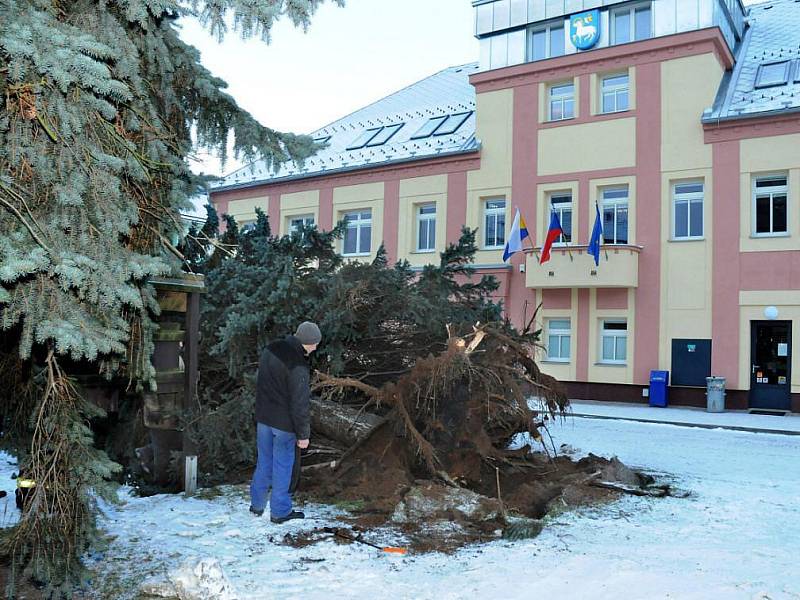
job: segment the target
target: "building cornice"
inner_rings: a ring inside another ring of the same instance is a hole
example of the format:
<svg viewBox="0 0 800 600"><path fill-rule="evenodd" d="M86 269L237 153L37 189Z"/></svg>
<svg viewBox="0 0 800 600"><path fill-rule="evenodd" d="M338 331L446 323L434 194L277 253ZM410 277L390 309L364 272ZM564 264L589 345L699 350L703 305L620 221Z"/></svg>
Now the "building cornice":
<svg viewBox="0 0 800 600"><path fill-rule="evenodd" d="M725 70L732 69L735 60L719 28L715 27L665 36L583 52L486 71L470 75L470 81L478 93L535 83L551 81L566 76L573 76L612 69L625 65L632 66L712 52Z"/></svg>
<svg viewBox="0 0 800 600"><path fill-rule="evenodd" d="M428 158L402 161L389 164L369 164L335 172L325 172L317 174L307 174L300 178L284 179L272 181L256 181L212 189L209 194L212 202L227 201L269 195L275 195L333 187L339 187L397 179L402 179L464 171L476 170L480 168L480 146L478 149Z"/></svg>
<svg viewBox="0 0 800 600"><path fill-rule="evenodd" d="M791 134L800 134L800 111L789 111L783 110L774 114L750 115L703 123L705 144L754 138L775 136Z"/></svg>

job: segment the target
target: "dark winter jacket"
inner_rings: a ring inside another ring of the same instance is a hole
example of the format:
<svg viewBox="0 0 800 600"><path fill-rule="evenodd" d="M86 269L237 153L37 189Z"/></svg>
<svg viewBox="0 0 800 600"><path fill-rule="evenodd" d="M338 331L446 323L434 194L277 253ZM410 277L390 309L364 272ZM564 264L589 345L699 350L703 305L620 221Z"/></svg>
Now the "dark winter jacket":
<svg viewBox="0 0 800 600"><path fill-rule="evenodd" d="M256 391L255 415L258 422L283 431L294 432L299 439L308 439L310 435L310 402L309 369L302 344L293 336L288 336L284 339L272 341L262 353L259 362Z"/></svg>

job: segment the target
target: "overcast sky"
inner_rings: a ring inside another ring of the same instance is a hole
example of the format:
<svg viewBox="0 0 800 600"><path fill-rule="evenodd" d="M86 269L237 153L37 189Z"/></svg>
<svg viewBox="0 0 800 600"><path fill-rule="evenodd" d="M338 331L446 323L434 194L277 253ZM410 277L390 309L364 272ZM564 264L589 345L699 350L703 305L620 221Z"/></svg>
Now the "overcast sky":
<svg viewBox="0 0 800 600"><path fill-rule="evenodd" d="M244 41L231 32L220 45L194 20L182 19L182 39L200 49L203 64L214 74L228 82L231 95L264 125L284 131L308 133L446 67L477 61L479 45L473 35L473 11L470 0L347 0L344 9L329 2L321 6L306 33L293 27L289 21L277 23L269 46L258 39ZM219 174L218 161L207 159L194 170ZM223 171L230 172L237 165L230 160Z"/></svg>
<svg viewBox="0 0 800 600"><path fill-rule="evenodd" d="M230 33L220 45L194 19L182 19L182 39L200 49L203 64L214 74L228 82L231 95L264 125L283 131L308 133L446 67L478 61L478 43L473 34L473 10L470 0L347 0L343 9L329 1L322 5L306 33L293 27L289 21L279 21L273 30L270 46L256 38L244 42L236 33ZM233 171L238 165L231 159L222 170L217 159L205 157L195 170L216 174Z"/></svg>

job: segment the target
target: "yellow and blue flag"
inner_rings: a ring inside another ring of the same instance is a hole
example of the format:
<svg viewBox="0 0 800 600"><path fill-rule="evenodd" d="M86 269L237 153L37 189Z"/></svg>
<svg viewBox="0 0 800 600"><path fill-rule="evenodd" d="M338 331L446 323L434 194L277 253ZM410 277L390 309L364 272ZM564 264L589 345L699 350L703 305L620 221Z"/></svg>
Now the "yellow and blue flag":
<svg viewBox="0 0 800 600"><path fill-rule="evenodd" d="M527 238L531 239L524 220L521 215L518 207L516 213L509 236L504 249L503 260L505 263L515 252L523 251L522 241Z"/></svg>

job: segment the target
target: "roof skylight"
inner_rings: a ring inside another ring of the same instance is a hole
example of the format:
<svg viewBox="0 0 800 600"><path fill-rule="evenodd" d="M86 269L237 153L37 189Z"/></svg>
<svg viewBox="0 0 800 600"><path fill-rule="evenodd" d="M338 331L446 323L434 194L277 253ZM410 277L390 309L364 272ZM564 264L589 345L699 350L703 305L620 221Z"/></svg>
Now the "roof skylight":
<svg viewBox="0 0 800 600"><path fill-rule="evenodd" d="M469 111L451 115L441 116L432 118L416 133L410 138L413 140L426 138L432 136L448 135L456 132L471 115L473 111Z"/></svg>
<svg viewBox="0 0 800 600"><path fill-rule="evenodd" d="M430 137L433 133L448 117L446 116L440 116L438 117L433 117L418 130L411 138L412 140Z"/></svg>
<svg viewBox="0 0 800 600"><path fill-rule="evenodd" d="M472 113L471 111L467 112L450 115L444 123L440 127L435 130L434 135L438 136L441 135L445 135L455 133L463 124Z"/></svg>
<svg viewBox="0 0 800 600"><path fill-rule="evenodd" d="M370 140L366 145L370 147L378 146L386 143L390 139L403 127L404 123L392 125L383 127L381 131Z"/></svg>
<svg viewBox="0 0 800 600"><path fill-rule="evenodd" d="M327 143L331 138L331 137L332 136L328 135L326 136L322 136L313 138L313 142L319 144Z"/></svg>
<svg viewBox="0 0 800 600"><path fill-rule="evenodd" d="M789 61L782 61L773 63L765 64L760 65L758 70L755 84L755 88L759 88L768 87L786 84L790 65Z"/></svg>
<svg viewBox="0 0 800 600"><path fill-rule="evenodd" d="M362 148L368 144L383 128L383 127L374 128L368 129L360 134L351 144L347 146L346 150L353 150Z"/></svg>

